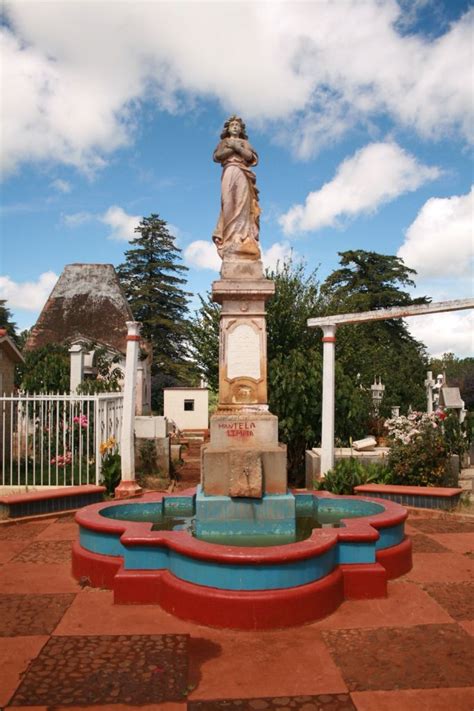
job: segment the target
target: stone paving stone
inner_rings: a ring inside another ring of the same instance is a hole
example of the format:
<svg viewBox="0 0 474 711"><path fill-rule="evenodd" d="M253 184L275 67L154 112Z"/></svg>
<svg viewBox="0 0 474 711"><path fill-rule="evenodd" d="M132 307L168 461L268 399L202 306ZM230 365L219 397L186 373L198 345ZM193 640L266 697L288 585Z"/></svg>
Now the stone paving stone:
<svg viewBox="0 0 474 711"><path fill-rule="evenodd" d="M188 711L295 711L357 711L351 699L349 694L323 694L310 696L273 697L248 699L210 700L188 702Z"/></svg>
<svg viewBox="0 0 474 711"><path fill-rule="evenodd" d="M49 563L63 563L71 561L71 555L72 545L70 541L35 541L13 558L13 562L20 562L40 564Z"/></svg>
<svg viewBox="0 0 474 711"><path fill-rule="evenodd" d="M366 630L355 629L323 632L323 636L328 647L347 684L349 691L404 689L417 688L459 687L472 686L473 679L472 664L472 641L468 634L457 624L436 624L432 625L421 625L408 628L382 628Z"/></svg>
<svg viewBox="0 0 474 711"><path fill-rule="evenodd" d="M474 620L474 584L470 582L459 582L457 583L433 583L425 585L424 588L451 616L455 620Z"/></svg>
<svg viewBox="0 0 474 711"><path fill-rule="evenodd" d="M413 553L436 553L447 552L447 548L432 538L428 536L421 534L410 535L411 540L413 549Z"/></svg>
<svg viewBox="0 0 474 711"><path fill-rule="evenodd" d="M27 540L0 540L0 564L6 563L10 561L19 553L31 544L31 541Z"/></svg>
<svg viewBox="0 0 474 711"><path fill-rule="evenodd" d="M5 525L5 524L0 525L0 540L32 540L39 534L49 527L50 523L18 523Z"/></svg>
<svg viewBox="0 0 474 711"><path fill-rule="evenodd" d="M187 694L187 635L181 635L122 635L124 636L52 637L29 667L10 704L14 706L28 705L69 706L79 705L83 706L120 703L127 705L157 704L166 701L181 701Z"/></svg>
<svg viewBox="0 0 474 711"><path fill-rule="evenodd" d="M358 711L474 711L474 688L470 688L436 689L420 689L389 691L376 691L354 692L351 695Z"/></svg>
<svg viewBox="0 0 474 711"><path fill-rule="evenodd" d="M474 522L466 522L445 518L426 518L426 519L414 517L410 519L410 525L415 528L424 533L434 533L439 534L446 533L470 533L474 532Z"/></svg>
<svg viewBox="0 0 474 711"><path fill-rule="evenodd" d="M75 597L74 593L65 593L61 594L41 594L37 595L19 594L0 594L0 637L30 636L51 634Z"/></svg>
<svg viewBox="0 0 474 711"><path fill-rule="evenodd" d="M75 513L77 512L72 512L60 516L56 519L55 523L59 524L66 523L74 523L75 521Z"/></svg>

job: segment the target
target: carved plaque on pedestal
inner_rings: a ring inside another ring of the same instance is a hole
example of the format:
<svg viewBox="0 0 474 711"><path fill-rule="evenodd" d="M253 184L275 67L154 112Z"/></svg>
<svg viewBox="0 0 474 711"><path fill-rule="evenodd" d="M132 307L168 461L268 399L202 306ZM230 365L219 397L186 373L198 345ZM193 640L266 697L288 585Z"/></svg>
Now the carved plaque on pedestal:
<svg viewBox="0 0 474 711"><path fill-rule="evenodd" d="M246 377L257 380L261 377L260 360L260 335L250 324L242 323L233 328L228 334L227 339L227 377L232 380L236 378Z"/></svg>
<svg viewBox="0 0 474 711"><path fill-rule="evenodd" d="M238 497L261 498L263 494L263 482L262 465L260 453L250 450L244 451L239 450L230 452L230 470L229 493L230 497Z"/></svg>

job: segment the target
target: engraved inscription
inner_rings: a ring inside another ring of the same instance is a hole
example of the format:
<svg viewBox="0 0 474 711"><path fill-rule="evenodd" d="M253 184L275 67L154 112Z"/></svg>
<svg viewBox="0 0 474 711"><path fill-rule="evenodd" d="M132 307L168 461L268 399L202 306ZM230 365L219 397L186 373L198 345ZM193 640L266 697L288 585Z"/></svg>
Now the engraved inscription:
<svg viewBox="0 0 474 711"><path fill-rule="evenodd" d="M257 380L261 377L260 370L260 335L256 333L252 327L246 324L241 324L228 334L227 365L227 377L230 379L246 376Z"/></svg>

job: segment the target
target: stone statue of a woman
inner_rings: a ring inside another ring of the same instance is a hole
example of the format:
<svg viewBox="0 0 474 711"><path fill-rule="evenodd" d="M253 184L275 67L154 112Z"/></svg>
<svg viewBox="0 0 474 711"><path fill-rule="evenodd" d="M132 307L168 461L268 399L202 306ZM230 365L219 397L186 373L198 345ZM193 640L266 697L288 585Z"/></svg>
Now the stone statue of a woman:
<svg viewBox="0 0 474 711"><path fill-rule="evenodd" d="M258 164L258 156L248 141L244 122L238 116L232 116L225 122L220 141L213 155L214 161L222 164L223 168L221 184L221 210L213 238L220 256L224 260L260 260L259 231L259 220L260 210L258 200L258 191L256 187L256 176L250 168Z"/></svg>

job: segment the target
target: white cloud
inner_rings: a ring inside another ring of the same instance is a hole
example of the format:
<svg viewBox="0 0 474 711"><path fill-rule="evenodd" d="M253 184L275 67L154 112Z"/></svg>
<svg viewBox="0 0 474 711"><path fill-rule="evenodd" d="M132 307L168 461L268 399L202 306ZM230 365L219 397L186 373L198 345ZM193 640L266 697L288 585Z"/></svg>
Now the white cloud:
<svg viewBox="0 0 474 711"><path fill-rule="evenodd" d="M62 215L62 220L64 224L68 227L74 228L81 225L91 221L91 220L95 219L95 214L85 211L80 211L80 212Z"/></svg>
<svg viewBox="0 0 474 711"><path fill-rule="evenodd" d="M406 231L405 241L398 252L398 256L403 259L406 265L416 270L420 279L430 278L463 277L473 277L474 241L473 227L474 205L474 187L469 194L444 198L431 198L423 205L416 218Z"/></svg>
<svg viewBox="0 0 474 711"><path fill-rule="evenodd" d="M220 271L222 262L218 254L215 246L211 241L197 240L188 245L184 252L184 256L188 265L199 269L209 269L218 272ZM276 270L278 265L283 263L294 252L288 243L277 243L272 244L267 250L262 250L262 260L264 268Z"/></svg>
<svg viewBox="0 0 474 711"><path fill-rule="evenodd" d="M113 205L98 219L112 228L112 232L109 236L110 239L122 241L129 241L136 238L135 229L139 224L142 218L140 216L128 215L120 206Z"/></svg>
<svg viewBox="0 0 474 711"><path fill-rule="evenodd" d="M215 246L211 241L197 240L189 244L184 251L184 257L188 265L200 269L208 269L219 272L221 267L221 260L218 254Z"/></svg>
<svg viewBox="0 0 474 711"><path fill-rule="evenodd" d="M325 184L320 190L309 193L304 204L293 205L279 220L284 232L290 234L301 231L310 231L329 226L337 226L341 219L375 211L381 205L394 199L403 193L415 190L426 181L435 179L440 173L439 168L426 166L420 163L411 155L394 143L372 143L359 150L340 165L333 180Z"/></svg>
<svg viewBox="0 0 474 711"><path fill-rule="evenodd" d="M453 352L459 357L474 357L474 315L472 311L449 312L416 317L407 319L406 322L412 335L426 345L430 355L437 357L447 352Z"/></svg>
<svg viewBox="0 0 474 711"><path fill-rule="evenodd" d="M452 131L469 140L472 136L471 51L473 11L468 12L435 39L413 34L399 34L404 12L394 0L347 0L343 2L259 3L71 2L60 0L51 3L5 2L5 10L10 27L1 27L3 62L3 167L9 172L25 161L58 161L91 172L102 166L110 153L132 141L139 102L153 100L159 109L172 112L191 106L198 98L215 99L228 111L240 110L246 118L270 129L278 140L285 141L298 156L306 157L328 140L336 140L355 125L365 125L380 116L434 139ZM193 42L182 28L193 27ZM243 51L243 39L252 52Z"/></svg>
<svg viewBox="0 0 474 711"><path fill-rule="evenodd" d="M291 256L295 257L295 253L287 242L282 243L276 242L267 249L262 251L262 260L264 268L266 268L275 271L285 263Z"/></svg>
<svg viewBox="0 0 474 711"><path fill-rule="evenodd" d="M62 179L57 179L51 182L51 187L52 187L59 192L66 194L71 192L72 188L71 184L67 181Z"/></svg>
<svg viewBox="0 0 474 711"><path fill-rule="evenodd" d="M51 271L41 273L36 282L14 282L8 275L0 276L0 299L6 299L8 307L27 310L28 311L37 311L41 309L52 290L58 279L58 275Z"/></svg>

